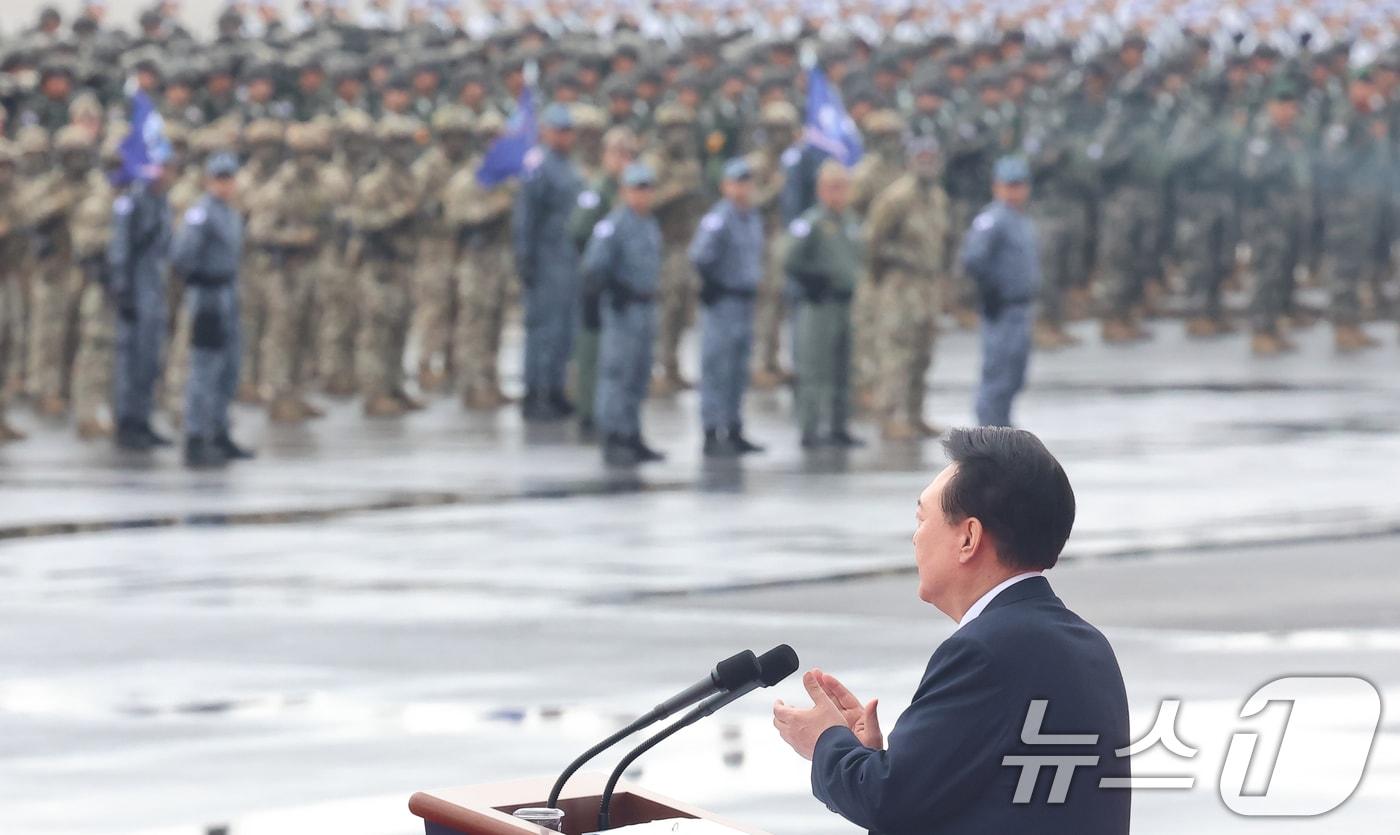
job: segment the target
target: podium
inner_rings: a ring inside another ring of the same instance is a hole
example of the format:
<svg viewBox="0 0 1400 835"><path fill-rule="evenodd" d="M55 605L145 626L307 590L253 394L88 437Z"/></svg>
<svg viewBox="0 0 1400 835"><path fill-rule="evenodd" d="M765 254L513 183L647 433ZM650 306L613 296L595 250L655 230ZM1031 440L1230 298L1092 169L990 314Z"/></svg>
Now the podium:
<svg viewBox="0 0 1400 835"><path fill-rule="evenodd" d="M516 809L546 805L553 779L535 779L468 786L413 794L409 801L409 810L424 821L425 835L549 835L550 831L511 816ZM611 824L613 828L668 818L693 818L709 820L749 835L769 835L763 831L720 818L703 810L645 790L624 781L616 786L611 805ZM564 829L565 835L581 835L595 830L601 795L606 783L606 775L590 772L575 774L557 804L565 812Z"/></svg>

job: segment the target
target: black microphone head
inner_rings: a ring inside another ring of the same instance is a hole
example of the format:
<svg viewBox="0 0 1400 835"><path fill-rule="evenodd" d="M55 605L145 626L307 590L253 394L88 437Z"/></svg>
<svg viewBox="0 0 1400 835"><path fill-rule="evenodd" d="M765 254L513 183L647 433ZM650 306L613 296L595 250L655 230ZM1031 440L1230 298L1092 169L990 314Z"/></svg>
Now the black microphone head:
<svg viewBox="0 0 1400 835"><path fill-rule="evenodd" d="M716 686L725 691L735 690L759 679L760 670L757 658L751 650L745 650L717 663L712 678Z"/></svg>
<svg viewBox="0 0 1400 835"><path fill-rule="evenodd" d="M766 652L757 659L760 669L759 679L763 687L770 687L797 671L800 662L797 655L790 645L783 644L775 647Z"/></svg>

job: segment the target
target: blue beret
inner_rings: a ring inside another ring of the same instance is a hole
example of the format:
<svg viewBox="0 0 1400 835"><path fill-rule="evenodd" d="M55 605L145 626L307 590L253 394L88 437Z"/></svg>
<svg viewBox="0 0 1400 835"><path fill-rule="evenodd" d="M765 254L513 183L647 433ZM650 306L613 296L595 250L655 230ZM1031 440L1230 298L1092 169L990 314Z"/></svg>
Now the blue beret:
<svg viewBox="0 0 1400 835"><path fill-rule="evenodd" d="M1030 178L1029 166L1024 158L1016 156L1005 156L996 161L994 174L996 182L1011 184L1028 182Z"/></svg>
<svg viewBox="0 0 1400 835"><path fill-rule="evenodd" d="M723 170L723 179L727 181L736 181L751 178L753 174L752 168L746 159L739 157L728 160L725 164Z"/></svg>
<svg viewBox="0 0 1400 835"><path fill-rule="evenodd" d="M568 130L574 127L572 115L568 107L558 103L551 103L543 112L541 119L543 125L550 128L561 130Z"/></svg>
<svg viewBox="0 0 1400 835"><path fill-rule="evenodd" d="M655 186L655 176L650 167L640 162L633 162L624 170L621 181L624 186L632 187Z"/></svg>
<svg viewBox="0 0 1400 835"><path fill-rule="evenodd" d="M233 154L226 152L219 152L210 156L205 165L206 175L213 177L230 177L235 175L239 168L239 163Z"/></svg>

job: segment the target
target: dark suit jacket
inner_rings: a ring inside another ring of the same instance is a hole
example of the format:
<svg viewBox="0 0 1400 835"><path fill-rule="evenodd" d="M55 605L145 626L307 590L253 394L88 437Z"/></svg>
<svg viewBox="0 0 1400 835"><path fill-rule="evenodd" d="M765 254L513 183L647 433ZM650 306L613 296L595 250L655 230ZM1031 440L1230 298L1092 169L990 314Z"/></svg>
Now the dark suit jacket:
<svg viewBox="0 0 1400 835"><path fill-rule="evenodd" d="M934 653L912 702L888 736L886 751L862 747L848 728L830 728L817 740L812 769L813 792L832 810L879 835L1009 835L1128 835L1130 814L1130 789L1098 787L1101 777L1130 777L1130 760L1113 752L1130 744L1126 692L1121 672L1109 643L1099 631L1065 607L1044 577L1031 577L1000 592L977 617L943 642ZM1055 767L1041 767L1030 804L1012 804L1022 767L1001 764L1005 755L1098 755L1097 765L1076 767L1063 804L1047 803ZM1095 745L1027 745L1020 740L1031 700L1048 699L1040 734L1098 734Z"/></svg>

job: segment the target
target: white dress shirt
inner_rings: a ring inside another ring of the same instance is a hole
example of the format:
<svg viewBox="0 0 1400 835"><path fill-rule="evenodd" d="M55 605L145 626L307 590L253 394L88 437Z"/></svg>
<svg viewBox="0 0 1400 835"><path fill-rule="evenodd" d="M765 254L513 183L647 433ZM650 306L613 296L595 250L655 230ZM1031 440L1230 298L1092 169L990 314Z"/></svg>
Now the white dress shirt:
<svg viewBox="0 0 1400 835"><path fill-rule="evenodd" d="M959 629L980 615L989 603L999 594L1006 589L1023 580L1043 575L1043 571L1029 571L1008 578L982 595L968 610L957 624Z"/></svg>

